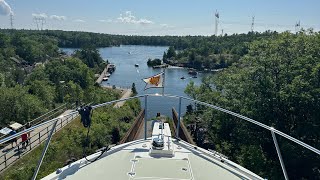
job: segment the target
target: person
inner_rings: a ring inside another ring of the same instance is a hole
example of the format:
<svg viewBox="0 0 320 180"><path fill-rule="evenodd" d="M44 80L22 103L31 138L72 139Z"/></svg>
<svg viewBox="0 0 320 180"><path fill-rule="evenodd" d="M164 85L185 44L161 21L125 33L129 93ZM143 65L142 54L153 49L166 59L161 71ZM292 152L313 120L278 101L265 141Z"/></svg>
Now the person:
<svg viewBox="0 0 320 180"><path fill-rule="evenodd" d="M17 138L14 138L10 140L10 141L12 145L12 149L13 147L13 145L14 141L17 146ZM16 134L16 132L17 131L13 130L9 132L10 137L11 136Z"/></svg>
<svg viewBox="0 0 320 180"><path fill-rule="evenodd" d="M31 127L31 123L29 121L26 125L26 129L29 129ZM30 130L28 133L28 137L30 137Z"/></svg>
<svg viewBox="0 0 320 180"><path fill-rule="evenodd" d="M22 148L26 148L27 145L28 147L28 142L29 144L28 139L28 135L29 134L25 133L21 135L22 143Z"/></svg>

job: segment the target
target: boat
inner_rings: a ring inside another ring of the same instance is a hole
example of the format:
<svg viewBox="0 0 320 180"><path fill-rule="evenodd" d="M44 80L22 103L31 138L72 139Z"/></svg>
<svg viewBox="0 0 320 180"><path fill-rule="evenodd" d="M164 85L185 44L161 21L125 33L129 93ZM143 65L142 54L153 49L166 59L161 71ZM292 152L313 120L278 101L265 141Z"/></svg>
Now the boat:
<svg viewBox="0 0 320 180"><path fill-rule="evenodd" d="M110 77L112 75L110 73L106 73L105 76L106 77Z"/></svg>
<svg viewBox="0 0 320 180"><path fill-rule="evenodd" d="M195 76L192 76L192 78L197 78L196 74Z"/></svg>
<svg viewBox="0 0 320 180"><path fill-rule="evenodd" d="M183 77L179 78L181 79L185 79L184 75Z"/></svg>
<svg viewBox="0 0 320 180"><path fill-rule="evenodd" d="M139 67L139 64L135 64L135 67Z"/></svg>
<svg viewBox="0 0 320 180"><path fill-rule="evenodd" d="M199 73L194 70L189 70L188 74L193 75L197 75Z"/></svg>
<svg viewBox="0 0 320 180"><path fill-rule="evenodd" d="M108 81L109 78L107 77L105 77L101 80L106 81Z"/></svg>
<svg viewBox="0 0 320 180"><path fill-rule="evenodd" d="M246 179L263 180L266 179L245 168L234 162L221 153L216 151L199 147L195 144L186 127L180 119L181 115L181 100L188 100L227 114L258 126L267 131L271 132L275 150L279 158L284 177L288 177L285 170L278 143L275 135L280 136L320 155L320 150L313 147L278 130L254 120L244 116L210 104L189 98L175 95L145 94L117 100L117 102L122 102L128 100L143 98L145 99L145 111L149 110L147 102L153 99L148 97L156 96L158 101L164 100L166 101L170 98L179 99L179 114L173 110L173 120L170 124L164 120L149 120L148 116L148 112L140 114L119 144L107 146L99 149L94 153L78 160L73 161L51 173L42 179L47 180L74 179L84 180L89 179L111 179L120 180L125 179L136 180L140 179L149 180L153 179L160 180L194 180L231 179ZM62 118L69 116L76 116L81 115L81 119L89 118L91 110L112 104L116 101L111 101L100 104L89 106L85 106L57 118L46 121L36 126L54 123L50 131L53 132L58 121ZM49 145L53 133L49 133L47 142L34 172L34 179L36 178ZM17 134L0 140L0 145L21 135ZM35 129L32 127L22 132L29 132ZM89 127L83 123L85 128Z"/></svg>

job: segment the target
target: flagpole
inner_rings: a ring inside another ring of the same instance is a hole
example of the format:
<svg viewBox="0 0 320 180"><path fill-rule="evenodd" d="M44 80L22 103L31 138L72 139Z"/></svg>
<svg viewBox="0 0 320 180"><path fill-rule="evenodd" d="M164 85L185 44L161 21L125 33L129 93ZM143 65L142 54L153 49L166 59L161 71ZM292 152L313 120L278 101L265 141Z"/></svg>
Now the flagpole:
<svg viewBox="0 0 320 180"><path fill-rule="evenodd" d="M163 80L162 87L163 85L162 90L162 96L164 96L164 92L165 82L165 67L163 70Z"/></svg>

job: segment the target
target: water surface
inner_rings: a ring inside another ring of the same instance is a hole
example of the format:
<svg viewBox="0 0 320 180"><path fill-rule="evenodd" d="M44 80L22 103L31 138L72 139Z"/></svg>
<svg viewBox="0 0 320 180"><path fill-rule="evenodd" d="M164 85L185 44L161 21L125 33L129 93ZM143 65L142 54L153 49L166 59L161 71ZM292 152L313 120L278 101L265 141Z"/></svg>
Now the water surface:
<svg viewBox="0 0 320 180"><path fill-rule="evenodd" d="M163 69L154 69L147 66L147 59L162 58L163 54L169 47L155 46L143 46L125 45L127 46L114 47L100 48L99 50L103 59L115 64L116 66L116 71L112 74L107 82L103 82L102 85L113 85L123 87L131 88L133 82L135 83L138 94L162 93L162 89L158 88L144 91L145 84L141 79L160 73ZM185 88L190 81L194 81L196 85L200 85L202 77L206 76L207 74L200 73L197 78L193 78L189 75L187 69L179 68L167 68L165 71L165 84L164 93L174 95L187 96L184 92ZM148 117L154 117L157 112L172 117L171 108L174 107L178 110L178 99L158 97L148 97ZM182 113L185 113L187 105L191 103L184 100L182 102ZM63 50L69 53L73 52L74 49L64 48ZM141 99L141 104L144 108L144 99ZM135 67L134 64L139 64L139 67ZM187 78L182 81L181 77Z"/></svg>

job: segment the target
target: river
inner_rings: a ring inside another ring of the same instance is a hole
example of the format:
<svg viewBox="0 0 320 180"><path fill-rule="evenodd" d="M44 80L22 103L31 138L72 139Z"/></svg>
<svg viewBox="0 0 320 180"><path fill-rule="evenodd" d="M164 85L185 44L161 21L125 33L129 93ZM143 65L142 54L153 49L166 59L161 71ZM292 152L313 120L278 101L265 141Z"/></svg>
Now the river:
<svg viewBox="0 0 320 180"><path fill-rule="evenodd" d="M123 87L131 88L133 82L135 83L138 94L163 93L160 88L144 90L145 84L142 79L156 74L161 72L161 69L155 69L147 66L147 62L148 58L154 59L155 58L162 58L163 54L169 47L157 46L147 46L127 45L123 45L119 47L114 47L100 48L99 50L103 59L115 64L116 66L116 71L112 74L107 82L103 82L102 85L113 85ZM187 96L184 92L185 88L190 81L194 81L196 85L200 85L203 77L209 75L205 73L198 74L198 78L193 78L188 74L188 70L183 68L167 68L165 71L165 84L164 93L174 95ZM155 116L157 112L172 117L171 108L175 107L178 112L178 99L170 98L148 97L148 117L150 118ZM191 103L184 100L182 102L182 113L186 113L186 106ZM69 54L73 52L76 49L68 48L63 48L63 50ZM141 98L141 104L144 108L144 100ZM180 79L183 75L187 79ZM139 64L139 67L135 67L134 64Z"/></svg>

